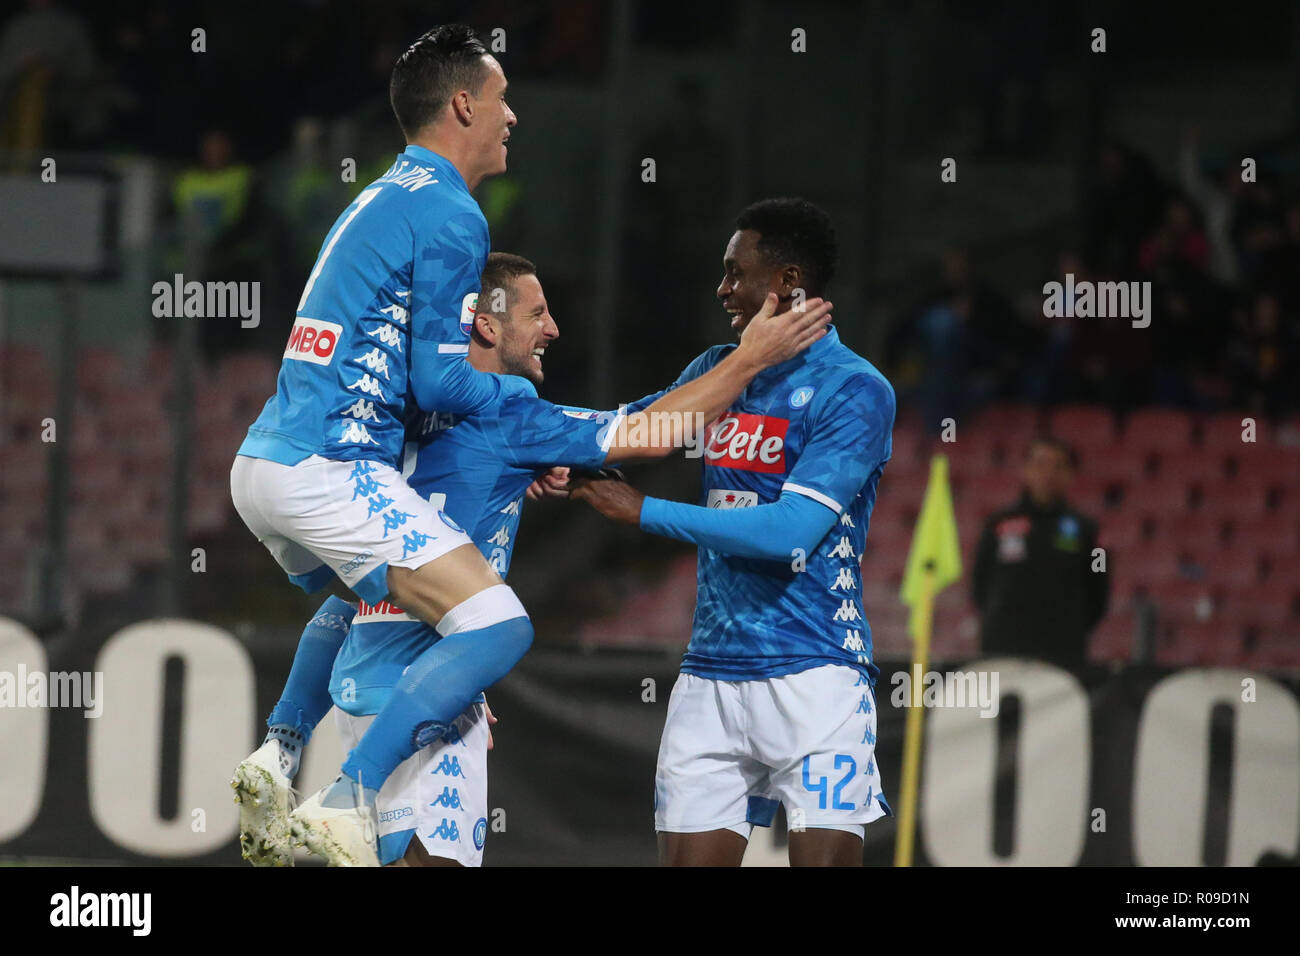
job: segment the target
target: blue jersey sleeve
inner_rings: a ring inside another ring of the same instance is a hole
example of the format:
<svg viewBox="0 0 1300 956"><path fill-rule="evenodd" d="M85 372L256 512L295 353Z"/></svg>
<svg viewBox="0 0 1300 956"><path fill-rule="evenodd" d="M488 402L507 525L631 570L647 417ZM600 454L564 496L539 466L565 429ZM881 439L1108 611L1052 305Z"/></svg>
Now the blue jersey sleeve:
<svg viewBox="0 0 1300 956"><path fill-rule="evenodd" d="M488 250L488 228L481 213L465 211L447 217L429 234L416 233L411 288L411 337L410 386L417 405L425 411L470 415L500 402L504 395L518 391L504 377L475 370L466 362L471 323L463 318L471 316Z"/></svg>
<svg viewBox="0 0 1300 956"><path fill-rule="evenodd" d="M747 508L715 509L650 497L644 500L640 517L640 526L643 530L691 543L725 555L789 562L798 548L809 553L826 534L835 521L835 516L809 498L787 491L775 502Z"/></svg>
<svg viewBox="0 0 1300 956"><path fill-rule="evenodd" d="M497 452L512 465L525 468L543 468L560 465L598 469L603 465L617 427L618 413L583 410L562 407L535 397L512 396L503 403L497 423L500 445Z"/></svg>
<svg viewBox="0 0 1300 956"><path fill-rule="evenodd" d="M892 388L883 378L862 374L850 378L825 397L811 424L811 433L796 464L782 487L783 492L791 491L816 500L837 514L850 504L878 466L889 458L892 448L892 433L895 414L895 396Z"/></svg>

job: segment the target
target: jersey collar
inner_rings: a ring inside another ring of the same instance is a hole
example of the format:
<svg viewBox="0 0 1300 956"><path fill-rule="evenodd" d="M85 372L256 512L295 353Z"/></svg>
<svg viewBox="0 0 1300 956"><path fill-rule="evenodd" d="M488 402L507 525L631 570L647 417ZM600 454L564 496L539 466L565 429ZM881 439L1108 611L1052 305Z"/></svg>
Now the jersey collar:
<svg viewBox="0 0 1300 956"><path fill-rule="evenodd" d="M422 164L434 166L440 173L457 183L468 192L468 187L464 179L451 161L440 155L424 147L409 143L405 148L403 155L408 155Z"/></svg>

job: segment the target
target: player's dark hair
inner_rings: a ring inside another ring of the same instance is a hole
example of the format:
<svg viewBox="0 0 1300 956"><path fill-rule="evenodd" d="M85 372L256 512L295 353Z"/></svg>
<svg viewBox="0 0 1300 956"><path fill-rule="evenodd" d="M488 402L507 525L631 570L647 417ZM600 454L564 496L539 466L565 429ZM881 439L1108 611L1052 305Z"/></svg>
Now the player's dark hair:
<svg viewBox="0 0 1300 956"><path fill-rule="evenodd" d="M754 230L760 237L757 248L775 266L798 265L804 277L807 296L820 296L833 278L838 258L838 247L835 231L830 216L818 206L802 198L775 198L755 202L741 212L736 221L737 230Z"/></svg>
<svg viewBox="0 0 1300 956"><path fill-rule="evenodd" d="M1062 453L1065 457L1071 469L1077 471L1080 461L1077 449L1069 442L1057 436L1049 434L1041 434L1034 437L1026 450L1027 457L1036 446L1044 446L1052 448Z"/></svg>
<svg viewBox="0 0 1300 956"><path fill-rule="evenodd" d="M434 27L416 40L395 62L390 81L390 103L403 132L409 139L433 122L453 95L464 88L476 94L488 75L482 58L488 51L471 28L461 23Z"/></svg>
<svg viewBox="0 0 1300 956"><path fill-rule="evenodd" d="M537 275L536 265L522 256L501 252L491 252L488 256L481 280L478 311L499 314L491 306L493 291L499 288L505 291L505 312L508 313L514 302L513 281L524 275Z"/></svg>

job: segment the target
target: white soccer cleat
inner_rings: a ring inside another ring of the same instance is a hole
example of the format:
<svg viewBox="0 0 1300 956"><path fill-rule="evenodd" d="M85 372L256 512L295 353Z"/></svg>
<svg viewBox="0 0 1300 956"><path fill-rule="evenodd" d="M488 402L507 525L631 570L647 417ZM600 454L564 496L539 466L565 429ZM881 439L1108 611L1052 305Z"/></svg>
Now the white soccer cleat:
<svg viewBox="0 0 1300 956"><path fill-rule="evenodd" d="M280 742L272 740L265 743L238 766L231 782L240 811L240 844L243 858L256 866L293 866L289 824L289 818L293 802L291 783L283 768Z"/></svg>
<svg viewBox="0 0 1300 956"><path fill-rule="evenodd" d="M376 842L376 827L373 808L368 806L328 807L321 803L322 795L331 788L332 784L323 788L290 814L290 832L294 843L305 846L311 852L325 859L330 866L380 866Z"/></svg>

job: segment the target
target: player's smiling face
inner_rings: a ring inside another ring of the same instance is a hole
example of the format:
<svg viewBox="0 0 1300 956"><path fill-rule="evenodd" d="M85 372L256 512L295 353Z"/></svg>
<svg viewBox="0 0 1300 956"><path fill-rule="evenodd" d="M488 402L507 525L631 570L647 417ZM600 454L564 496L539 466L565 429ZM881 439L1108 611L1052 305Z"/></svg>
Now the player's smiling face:
<svg viewBox="0 0 1300 956"><path fill-rule="evenodd" d="M541 385L543 381L542 355L551 342L559 336L558 328L549 311L540 282L536 275L522 275L513 280L511 291L513 302L509 320L501 323L501 332L496 346L502 373L524 376L537 385Z"/></svg>
<svg viewBox="0 0 1300 956"><path fill-rule="evenodd" d="M518 121L506 102L507 81L500 64L491 56L485 54L483 58L487 73L479 92L474 98L474 124L481 127L477 134L482 167L482 175L496 175L506 172L508 148L506 144L512 128Z"/></svg>
<svg viewBox="0 0 1300 956"><path fill-rule="evenodd" d="M789 291L784 285L782 268L773 266L758 248L760 234L753 230L739 230L732 235L724 254L724 276L716 292L724 308L731 316L731 326L738 336L762 307L767 295L774 292L781 298L783 305L789 298Z"/></svg>

